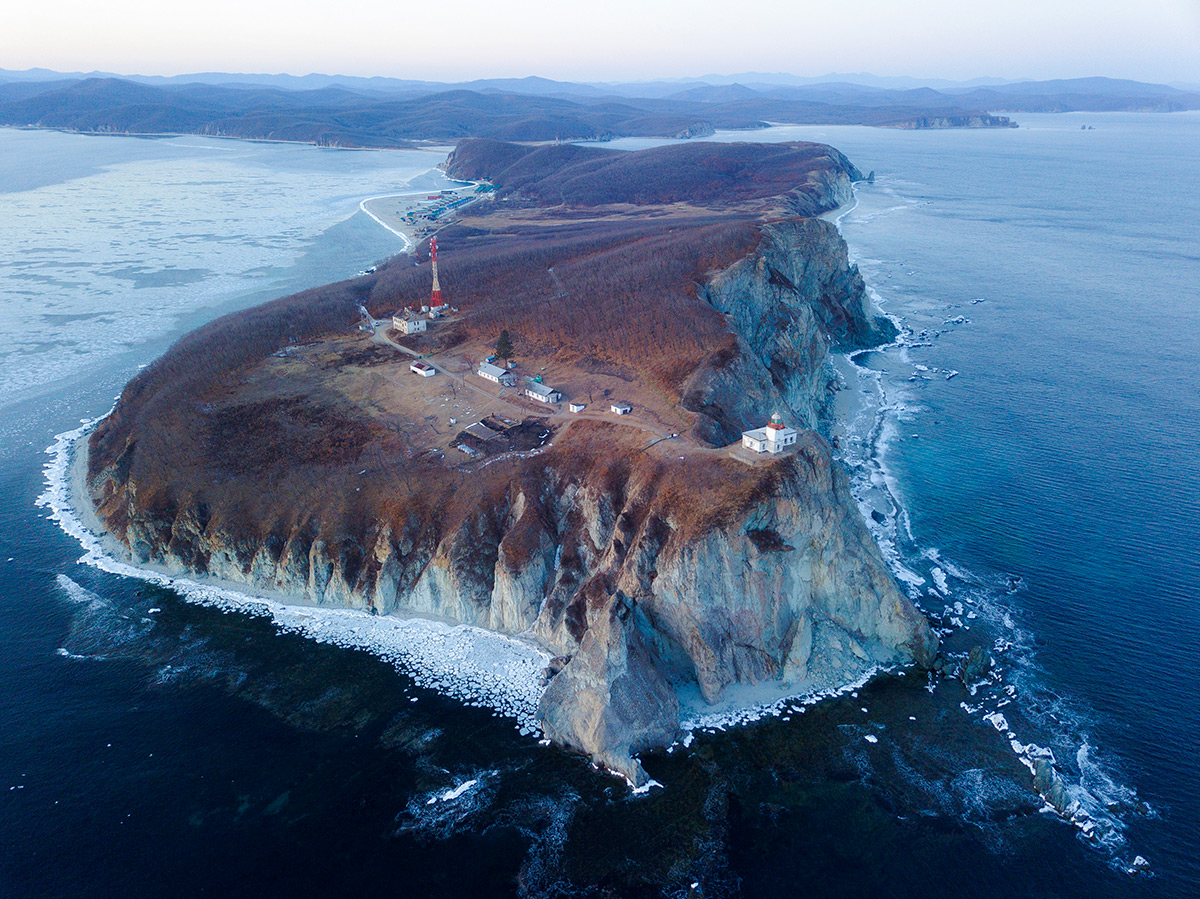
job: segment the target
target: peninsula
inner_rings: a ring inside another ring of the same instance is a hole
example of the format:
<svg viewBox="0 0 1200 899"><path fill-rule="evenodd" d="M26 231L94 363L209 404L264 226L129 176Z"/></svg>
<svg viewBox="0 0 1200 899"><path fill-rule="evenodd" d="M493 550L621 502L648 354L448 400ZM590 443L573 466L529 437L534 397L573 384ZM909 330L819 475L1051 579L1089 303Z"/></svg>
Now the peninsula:
<svg viewBox="0 0 1200 899"><path fill-rule="evenodd" d="M377 614L438 617L533 640L553 656L538 714L544 735L642 783L637 753L676 739L682 711L756 696L837 689L884 665L933 662L937 638L887 570L818 425L832 388L826 354L890 341L895 327L873 310L836 227L818 216L848 201L859 171L839 152L823 144L679 144L631 153L570 145L523 145L468 138L445 161L447 175L487 187L438 232L435 264L427 241L366 275L223 317L190 333L131 381L88 443L87 488L101 522L134 560Z"/></svg>

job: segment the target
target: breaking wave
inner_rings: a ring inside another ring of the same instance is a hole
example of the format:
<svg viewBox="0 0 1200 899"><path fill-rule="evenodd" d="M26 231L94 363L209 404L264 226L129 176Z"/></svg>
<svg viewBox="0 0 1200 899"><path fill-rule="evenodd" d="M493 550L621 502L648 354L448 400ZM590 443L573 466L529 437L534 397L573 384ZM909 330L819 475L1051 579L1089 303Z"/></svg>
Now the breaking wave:
<svg viewBox="0 0 1200 899"><path fill-rule="evenodd" d="M113 574L136 578L170 588L191 603L234 612L269 616L280 630L300 634L316 642L371 652L409 675L416 684L454 698L469 706L487 708L515 720L517 729L525 736L538 736L537 707L542 691L541 676L550 656L531 643L480 628L437 621L372 615L355 610L294 605L258 597L180 577L173 577L137 567L107 553L100 537L86 527L71 505L71 469L74 452L88 432L105 416L81 422L79 427L57 436L46 452L50 460L44 465L45 489L37 501L65 533L79 541L85 551L79 562ZM104 624L110 640L119 632L133 636L150 627L151 622L115 613ZM107 602L61 574L58 581L71 598L95 611L104 609Z"/></svg>
<svg viewBox="0 0 1200 899"><path fill-rule="evenodd" d="M965 714L995 730L1032 777L1029 785L1041 799L1043 811L1056 814L1075 827L1082 838L1107 853L1114 865L1130 873L1147 873L1150 863L1130 850L1125 835L1130 814L1152 816L1156 813L1113 773L1114 765L1093 744L1089 731L1090 713L1076 701L1053 692L1037 662L1034 635L1021 626L1019 607L1013 600L1026 586L1018 577L1002 574L982 575L943 557L938 547L922 546L914 535L902 489L888 461L892 444L924 410L916 390L935 378L951 379L959 372L939 369L919 361L919 352L944 332L936 329L915 331L895 312L886 312L900 332L893 344L844 356L834 362L842 386L857 394L851 412L842 423L836 446L850 473L852 493L889 566L912 600L928 615L953 661L966 656L965 648L975 643L986 647L993 665L967 688L970 697L960 705ZM911 205L901 201L880 213L863 212L854 219L858 225ZM869 285L868 292L875 305L886 308L887 299ZM943 322L946 328L970 323L961 316ZM860 207L856 206L837 218L838 226ZM857 262L854 245L850 244L851 260Z"/></svg>

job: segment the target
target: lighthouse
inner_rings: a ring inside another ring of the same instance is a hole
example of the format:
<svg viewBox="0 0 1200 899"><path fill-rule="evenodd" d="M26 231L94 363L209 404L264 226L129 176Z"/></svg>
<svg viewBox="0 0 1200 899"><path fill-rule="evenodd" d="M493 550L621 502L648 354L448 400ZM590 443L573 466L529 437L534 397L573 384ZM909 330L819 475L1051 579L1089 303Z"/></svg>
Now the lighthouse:
<svg viewBox="0 0 1200 899"><path fill-rule="evenodd" d="M435 319L440 317L445 310L445 304L439 282L437 256L437 238L432 237L430 243L432 270L432 288L429 312L429 317Z"/></svg>
<svg viewBox="0 0 1200 899"><path fill-rule="evenodd" d="M794 429L785 425L782 416L776 412L765 427L749 431L743 432L741 445L757 453L770 453L775 454L784 452L786 448L796 444L798 437L798 432Z"/></svg>

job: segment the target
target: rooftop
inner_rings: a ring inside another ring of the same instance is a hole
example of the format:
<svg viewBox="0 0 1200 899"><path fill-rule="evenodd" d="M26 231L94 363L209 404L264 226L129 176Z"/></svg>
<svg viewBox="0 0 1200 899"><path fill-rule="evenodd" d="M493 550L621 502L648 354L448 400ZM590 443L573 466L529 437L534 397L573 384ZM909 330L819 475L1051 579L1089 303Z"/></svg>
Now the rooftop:
<svg viewBox="0 0 1200 899"><path fill-rule="evenodd" d="M489 440L500 436L498 432L494 431L482 422L477 422L464 429L466 433L483 440Z"/></svg>
<svg viewBox="0 0 1200 899"><path fill-rule="evenodd" d="M481 362L478 369L480 374L490 375L494 377L498 377L509 373L506 369L499 367L487 362Z"/></svg>
<svg viewBox="0 0 1200 899"><path fill-rule="evenodd" d="M798 433L796 429L780 425L776 426L768 425L760 428L743 432L743 437L748 437L759 440L769 440L773 442L778 440L785 436Z"/></svg>

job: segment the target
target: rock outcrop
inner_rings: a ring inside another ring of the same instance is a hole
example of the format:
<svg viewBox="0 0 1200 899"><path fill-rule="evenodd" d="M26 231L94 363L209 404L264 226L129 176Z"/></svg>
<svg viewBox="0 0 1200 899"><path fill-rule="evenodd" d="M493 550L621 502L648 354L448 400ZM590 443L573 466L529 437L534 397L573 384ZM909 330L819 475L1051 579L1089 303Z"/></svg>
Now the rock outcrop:
<svg viewBox="0 0 1200 899"><path fill-rule="evenodd" d="M671 740L679 720L675 688L694 683L707 702L718 702L732 686L771 685L794 691L837 688L877 665L931 661L937 644L926 622L893 581L849 494L847 479L818 434L804 431L796 453L759 466L701 453L682 461L644 458L630 467L620 455L578 466L577 458L597 451L589 442L620 447L613 425L590 423L583 432L528 467L507 493L489 502L481 495L475 512L445 531L414 520L408 529L378 526L355 547L316 536L303 526L264 540L215 528L190 506L157 516L129 507L137 498L101 477L93 487L108 518L119 501L132 513L124 536L136 558L212 574L253 588L289 591L317 602L395 613L436 615L513 634L527 633L570 662L550 682L540 708L547 734L638 780L642 777L633 753Z"/></svg>
<svg viewBox="0 0 1200 899"><path fill-rule="evenodd" d="M571 662L549 683L538 709L545 735L558 743L579 748L607 767L623 772L637 784L644 778L633 756L637 752L673 741L679 709L678 698L642 637L648 626L637 622L637 604L618 592L596 612Z"/></svg>
<svg viewBox="0 0 1200 899"><path fill-rule="evenodd" d="M272 466L284 446L270 435L261 447L244 442L235 417L227 423L205 402L136 380L92 437L88 484L98 514L133 557L322 603L407 615L430 615L535 639L559 657L540 704L545 733L641 783L637 752L672 741L685 704L735 701L745 691L796 692L837 688L884 664L932 664L937 642L929 626L892 578L850 494L846 477L815 428L827 395L829 349L872 345L893 338L894 326L871 311L861 278L832 224L794 215L809 199L823 209L849 195L852 166L828 147L816 149L828 161L804 190L789 191L751 251L694 287L705 315L725 317L724 345L687 378L680 406L695 415L694 438L648 446L644 432L612 422L576 419L536 455L516 454L465 474L450 466L412 471L381 461L393 485L363 479L365 455L382 428L328 427L331 417L352 414L336 404L312 409L299 398L256 397L232 410L242 414L287 416L320 437L320 484L312 505L286 501L296 487L294 466ZM761 426L764 410L781 411L805 426L793 453L753 460L727 448L745 428ZM215 325L180 343L196 355L227 331ZM168 422L191 443L164 451L154 423ZM259 483L262 488L222 504L221 483ZM238 383L262 385L249 354ZM278 346L264 339L258 356L269 357ZM209 453L202 467L187 453Z"/></svg>
<svg viewBox="0 0 1200 899"><path fill-rule="evenodd" d="M832 223L816 218L790 218L765 225L759 251L721 272L700 288L701 295L724 315L736 336L743 351L715 360L695 376L684 398L684 406L704 416L698 435L716 445L726 445L755 423L763 408L786 408L809 428L815 427L826 398L829 378L825 369L828 350L876 345L894 339L897 330L890 320L873 314L861 275L848 261L845 243Z"/></svg>

